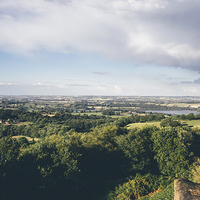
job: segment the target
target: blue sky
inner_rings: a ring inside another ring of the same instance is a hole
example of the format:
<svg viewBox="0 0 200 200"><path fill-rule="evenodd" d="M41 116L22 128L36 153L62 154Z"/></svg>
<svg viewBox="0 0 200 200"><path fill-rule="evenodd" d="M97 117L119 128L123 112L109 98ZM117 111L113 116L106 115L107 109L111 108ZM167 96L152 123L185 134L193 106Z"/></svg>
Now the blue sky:
<svg viewBox="0 0 200 200"><path fill-rule="evenodd" d="M162 0L46 0L36 0L32 2L27 0L0 0L0 95L116 95L151 96L200 96L200 65L200 28L199 24L200 2L196 0L176 0L172 1Z"/></svg>

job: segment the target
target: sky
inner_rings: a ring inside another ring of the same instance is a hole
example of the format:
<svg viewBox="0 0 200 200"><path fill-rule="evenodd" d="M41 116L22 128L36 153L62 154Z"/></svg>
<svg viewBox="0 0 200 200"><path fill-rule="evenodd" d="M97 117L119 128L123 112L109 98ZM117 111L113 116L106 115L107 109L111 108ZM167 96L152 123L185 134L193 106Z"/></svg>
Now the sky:
<svg viewBox="0 0 200 200"><path fill-rule="evenodd" d="M33 0L0 0L0 95L59 95L72 96L76 95L125 96L200 96L200 0L194 0Z"/></svg>

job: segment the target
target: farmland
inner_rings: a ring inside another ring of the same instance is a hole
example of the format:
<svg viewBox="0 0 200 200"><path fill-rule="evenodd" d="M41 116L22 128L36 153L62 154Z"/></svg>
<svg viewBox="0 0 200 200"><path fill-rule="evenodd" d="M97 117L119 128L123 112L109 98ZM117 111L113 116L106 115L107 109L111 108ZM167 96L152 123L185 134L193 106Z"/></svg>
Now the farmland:
<svg viewBox="0 0 200 200"><path fill-rule="evenodd" d="M67 110L73 112L100 112L104 110L112 109L121 114L128 112L141 112L147 110L192 110L198 111L200 104L200 97L143 97L111 96L79 96L75 97L71 96L0 96L0 108L15 109L21 109L31 111L43 111L54 112L58 110Z"/></svg>

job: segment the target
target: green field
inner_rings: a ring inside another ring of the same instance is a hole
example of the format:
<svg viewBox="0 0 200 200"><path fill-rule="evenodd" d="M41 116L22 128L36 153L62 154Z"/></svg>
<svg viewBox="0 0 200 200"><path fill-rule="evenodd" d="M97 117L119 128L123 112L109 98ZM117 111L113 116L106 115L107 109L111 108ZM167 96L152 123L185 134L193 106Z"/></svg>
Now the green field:
<svg viewBox="0 0 200 200"><path fill-rule="evenodd" d="M196 127L200 128L200 120L193 120L189 121L190 120L186 121L181 121L182 124L185 125L192 127Z"/></svg>
<svg viewBox="0 0 200 200"><path fill-rule="evenodd" d="M154 125L158 127L160 127L160 122L148 122L144 123L132 123L128 125L127 126L128 129L132 129L136 127L141 127Z"/></svg>
<svg viewBox="0 0 200 200"><path fill-rule="evenodd" d="M148 122L144 123L132 123L128 125L127 126L128 129L132 129L136 127L141 127L154 125L158 127L160 127L160 122ZM196 127L200 128L200 120L190 120L184 121L186 120L182 121L182 120L180 121L182 125L188 126L191 127Z"/></svg>

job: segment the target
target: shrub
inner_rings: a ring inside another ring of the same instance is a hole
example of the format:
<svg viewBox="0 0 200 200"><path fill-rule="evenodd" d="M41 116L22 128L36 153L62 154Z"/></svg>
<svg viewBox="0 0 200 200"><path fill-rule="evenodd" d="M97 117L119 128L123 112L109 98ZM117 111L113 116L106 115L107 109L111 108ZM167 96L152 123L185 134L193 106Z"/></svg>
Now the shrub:
<svg viewBox="0 0 200 200"><path fill-rule="evenodd" d="M174 184L172 183L169 185L168 185L166 189L160 192L156 193L152 196L149 196L141 197L140 200L170 200L174 199Z"/></svg>
<svg viewBox="0 0 200 200"><path fill-rule="evenodd" d="M155 159L157 160L161 174L173 177L179 177L188 170L189 164L190 154L188 151L188 147L184 143L180 137L179 130L180 129L169 127L165 127L152 134L153 145L153 149L156 155L155 154Z"/></svg>
<svg viewBox="0 0 200 200"><path fill-rule="evenodd" d="M159 180L157 176L156 175L148 174L142 176L138 174L137 174L135 178L130 180L122 185L117 186L114 192L113 191L109 193L108 197L107 195L107 200L132 200L140 198L140 196L142 196L146 195L155 190L158 189L159 185L158 181L156 180Z"/></svg>
<svg viewBox="0 0 200 200"><path fill-rule="evenodd" d="M193 164L191 168L192 168L191 173L191 178L193 182L200 183L200 159L198 158L196 158L196 160Z"/></svg>

